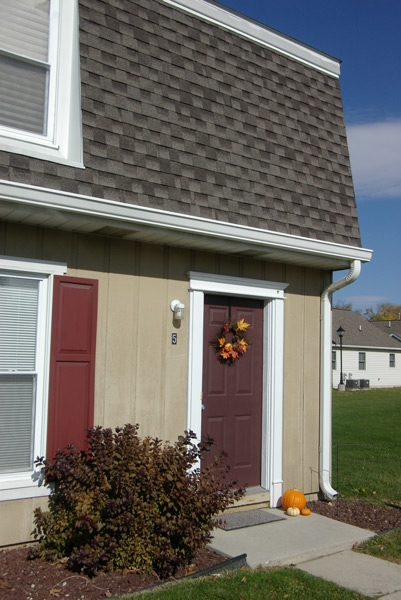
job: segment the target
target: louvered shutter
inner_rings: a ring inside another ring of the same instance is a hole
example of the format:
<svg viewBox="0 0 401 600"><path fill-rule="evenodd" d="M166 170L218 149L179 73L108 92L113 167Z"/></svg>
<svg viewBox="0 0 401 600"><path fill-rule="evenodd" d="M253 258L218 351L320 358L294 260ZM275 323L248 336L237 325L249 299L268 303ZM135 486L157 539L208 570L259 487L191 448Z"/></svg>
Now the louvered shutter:
<svg viewBox="0 0 401 600"><path fill-rule="evenodd" d="M52 459L57 449L73 444L81 449L85 449L87 429L93 426L96 337L98 285L96 280L62 276L55 276L54 281L54 291L50 375L48 433L46 457Z"/></svg>

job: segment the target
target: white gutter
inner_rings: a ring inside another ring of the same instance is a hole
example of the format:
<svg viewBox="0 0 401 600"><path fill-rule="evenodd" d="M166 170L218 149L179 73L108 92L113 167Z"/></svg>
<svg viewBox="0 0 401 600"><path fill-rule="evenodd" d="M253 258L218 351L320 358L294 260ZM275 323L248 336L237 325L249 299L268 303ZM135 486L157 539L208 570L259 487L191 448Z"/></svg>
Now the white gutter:
<svg viewBox="0 0 401 600"><path fill-rule="evenodd" d="M331 456L332 434L332 389L331 380L332 374L331 370L332 340L332 294L352 283L358 278L361 270L361 260L353 260L349 273L344 277L330 284L323 292L321 296L321 340L320 385L320 445L319 470L320 488L326 498L332 500L339 494L331 487Z"/></svg>

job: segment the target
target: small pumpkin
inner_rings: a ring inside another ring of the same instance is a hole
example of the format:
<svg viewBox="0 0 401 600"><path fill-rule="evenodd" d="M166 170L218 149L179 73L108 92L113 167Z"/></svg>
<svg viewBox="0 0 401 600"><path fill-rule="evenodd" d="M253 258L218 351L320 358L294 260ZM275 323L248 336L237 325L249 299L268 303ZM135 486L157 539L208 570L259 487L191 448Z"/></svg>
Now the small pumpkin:
<svg viewBox="0 0 401 600"><path fill-rule="evenodd" d="M307 504L306 498L302 492L294 488L286 491L283 495L281 501L282 506L284 510L294 506L301 510L306 507L306 502Z"/></svg>
<svg viewBox="0 0 401 600"><path fill-rule="evenodd" d="M311 510L308 508L306 507L304 508L300 511L302 516L309 516L311 514Z"/></svg>
<svg viewBox="0 0 401 600"><path fill-rule="evenodd" d="M300 510L298 507L294 506L291 507L290 507L286 510L286 514L292 517L295 517L300 515Z"/></svg>

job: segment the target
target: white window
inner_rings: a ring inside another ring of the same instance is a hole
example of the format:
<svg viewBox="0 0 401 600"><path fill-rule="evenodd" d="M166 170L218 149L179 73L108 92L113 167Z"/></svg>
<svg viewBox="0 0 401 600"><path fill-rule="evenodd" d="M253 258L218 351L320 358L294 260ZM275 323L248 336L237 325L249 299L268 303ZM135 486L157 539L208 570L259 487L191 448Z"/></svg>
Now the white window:
<svg viewBox="0 0 401 600"><path fill-rule="evenodd" d="M35 262L0 259L0 499L9 499L38 494L37 484L32 478L35 458L44 454L46 441L47 423L47 401L52 285L52 274L65 272L65 266L41 264Z"/></svg>
<svg viewBox="0 0 401 600"><path fill-rule="evenodd" d="M0 0L1 15L0 26L0 149L82 168L82 142L80 100L78 25L78 13L77 0Z"/></svg>
<svg viewBox="0 0 401 600"><path fill-rule="evenodd" d="M389 356L389 367L391 368L395 368L395 353L390 353Z"/></svg>
<svg viewBox="0 0 401 600"><path fill-rule="evenodd" d="M0 474L12 471L31 471L34 458L33 438L39 361L38 335L39 288L41 280L28 276L8 275L0 274L0 445Z"/></svg>

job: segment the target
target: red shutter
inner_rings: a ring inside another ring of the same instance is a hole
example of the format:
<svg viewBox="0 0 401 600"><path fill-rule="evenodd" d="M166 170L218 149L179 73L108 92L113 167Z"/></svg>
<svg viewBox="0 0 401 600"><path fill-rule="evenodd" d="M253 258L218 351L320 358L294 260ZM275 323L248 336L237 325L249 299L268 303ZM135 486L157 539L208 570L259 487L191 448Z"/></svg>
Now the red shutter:
<svg viewBox="0 0 401 600"><path fill-rule="evenodd" d="M50 370L47 452L47 458L53 458L57 449L62 448L71 443L82 449L85 447L87 429L93 426L95 358L97 310L98 284L97 280L60 276L55 276L54 281L54 289Z"/></svg>

